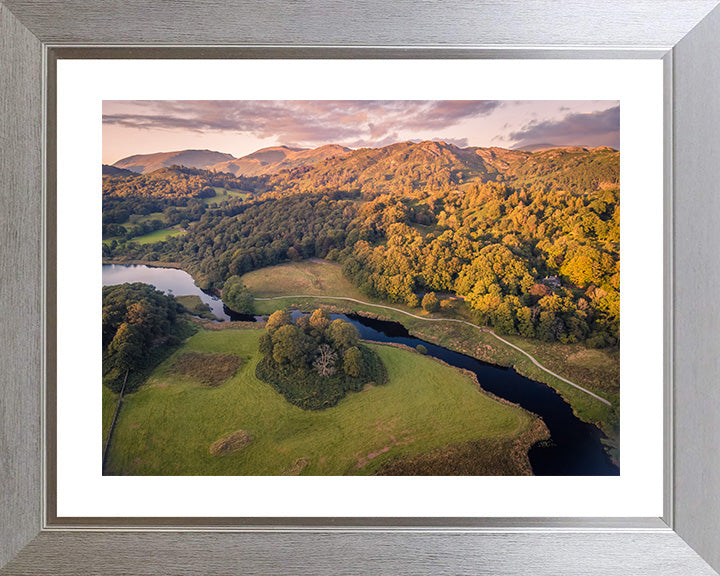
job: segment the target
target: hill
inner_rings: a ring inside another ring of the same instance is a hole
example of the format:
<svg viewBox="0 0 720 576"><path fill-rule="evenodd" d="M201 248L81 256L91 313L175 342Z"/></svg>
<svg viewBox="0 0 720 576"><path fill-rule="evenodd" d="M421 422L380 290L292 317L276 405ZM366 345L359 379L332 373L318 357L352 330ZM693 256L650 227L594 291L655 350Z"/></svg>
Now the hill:
<svg viewBox="0 0 720 576"><path fill-rule="evenodd" d="M102 175L115 176L120 176L129 177L136 176L139 174L128 169L119 168L114 166L103 164L102 167Z"/></svg>
<svg viewBox="0 0 720 576"><path fill-rule="evenodd" d="M219 163L210 168L214 170L231 173L237 176L254 176L277 173L282 170L314 165L326 159L337 157L344 157L350 154L351 150L341 146L331 144L312 149L303 149L280 146L265 148L243 157Z"/></svg>
<svg viewBox="0 0 720 576"><path fill-rule="evenodd" d="M601 188L619 182L619 152L607 147L588 148L573 146L536 145L533 150L473 147L461 148L445 142L426 141L422 142L402 142L379 148L351 149L331 143L311 150L281 146L267 147L240 158L224 153L202 150L191 150L132 156L116 162L111 168L122 168L145 174L174 165L231 174L237 177L268 177L269 188L279 195L320 190L361 191L364 197L373 197L380 194L459 187L470 182L514 182L520 184L544 183L566 187L576 191Z"/></svg>
<svg viewBox="0 0 720 576"><path fill-rule="evenodd" d="M114 163L113 167L126 169L137 173L144 174L166 167L176 165L204 169L219 163L235 159L235 157L229 154L207 150L184 150L149 154L134 155L120 160Z"/></svg>
<svg viewBox="0 0 720 576"><path fill-rule="evenodd" d="M596 190L619 181L619 152L606 147L596 148L562 147L533 152L495 148L459 147L444 142L426 141L420 143L404 142L380 148L364 148L326 159L312 166L276 174L267 183L276 196L324 190L331 191L360 192L364 198L372 198L382 194L414 195L452 189L461 189L470 183L504 182L522 184L548 184L583 193L589 190Z"/></svg>

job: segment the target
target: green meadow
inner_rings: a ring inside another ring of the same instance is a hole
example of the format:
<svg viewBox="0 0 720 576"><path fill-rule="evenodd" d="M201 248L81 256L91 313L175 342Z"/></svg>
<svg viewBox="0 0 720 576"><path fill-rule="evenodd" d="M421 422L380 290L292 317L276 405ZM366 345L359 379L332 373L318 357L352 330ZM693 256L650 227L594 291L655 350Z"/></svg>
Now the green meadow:
<svg viewBox="0 0 720 576"><path fill-rule="evenodd" d="M147 234L133 238L132 241L142 245L145 244L149 244L163 241L170 237L182 235L186 232L180 228L178 225L172 227L156 230Z"/></svg>
<svg viewBox="0 0 720 576"><path fill-rule="evenodd" d="M267 298L300 294L318 296L341 296L354 298L367 301L367 297L355 287L343 276L341 267L333 263L314 260L297 261L259 269L248 273L242 276L242 281L256 298L261 297ZM266 310L273 311L281 306L277 304L257 302L256 307L260 310Z"/></svg>
<svg viewBox="0 0 720 576"><path fill-rule="evenodd" d="M247 196L249 192L244 192L237 190L231 190L218 187L214 187L216 193L215 197L205 198L202 199L205 206L209 206L213 204L220 204L221 202L236 198L244 200Z"/></svg>
<svg viewBox="0 0 720 576"><path fill-rule="evenodd" d="M467 374L410 350L372 344L388 370L388 383L348 395L337 406L321 411L305 411L287 402L273 387L255 378L255 368L259 358L258 341L263 329L199 331L155 370L140 390L126 396L112 439L105 473L143 475L363 475L381 472L383 467L451 447L471 445L480 458L484 440L498 453L514 453L516 460L505 473L528 473L527 449L538 437L529 438L528 431L538 431L538 420L518 407L497 401L481 391ZM232 378L212 388L191 377L178 373L174 367L178 358L187 352L237 355L242 363ZM229 446L240 437L236 449L218 453L217 445ZM528 437L519 452L517 446L520 437ZM103 402L104 420L111 404Z"/></svg>

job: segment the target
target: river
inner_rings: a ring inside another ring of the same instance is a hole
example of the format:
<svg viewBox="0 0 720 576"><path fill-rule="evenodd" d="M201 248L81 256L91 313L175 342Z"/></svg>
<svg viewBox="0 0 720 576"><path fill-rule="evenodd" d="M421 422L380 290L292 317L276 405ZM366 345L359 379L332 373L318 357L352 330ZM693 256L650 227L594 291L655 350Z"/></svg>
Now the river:
<svg viewBox="0 0 720 576"><path fill-rule="evenodd" d="M400 343L414 348L421 344L426 347L428 354L454 366L475 372L482 388L504 399L517 404L542 418L550 431L551 440L534 445L528 453L534 474L557 476L575 475L590 476L619 475L619 468L611 462L602 445L603 434L596 426L583 422L574 415L571 406L551 387L518 374L514 369L493 365L410 336L404 326L399 323L371 319L356 315L331 315L350 322L358 328L362 338L370 341ZM233 319L234 314L226 308L218 298L205 293L196 286L190 275L181 270L134 265L103 265L103 285L109 285L130 282L146 282L165 292L177 295L195 294L211 307L214 314L223 320ZM245 316L236 319L252 319Z"/></svg>

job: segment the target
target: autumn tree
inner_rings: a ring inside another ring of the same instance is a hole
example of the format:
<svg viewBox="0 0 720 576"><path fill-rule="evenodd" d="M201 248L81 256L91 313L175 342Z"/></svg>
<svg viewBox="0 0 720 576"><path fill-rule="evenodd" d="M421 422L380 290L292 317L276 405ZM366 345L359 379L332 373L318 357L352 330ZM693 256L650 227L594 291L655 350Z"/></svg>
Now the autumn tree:
<svg viewBox="0 0 720 576"><path fill-rule="evenodd" d="M434 292L429 292L425 294L422 300L422 306L425 311L430 313L437 312L440 308L440 302L437 296Z"/></svg>
<svg viewBox="0 0 720 576"><path fill-rule="evenodd" d="M309 317L309 326L319 334L323 334L327 329L331 322L330 316L325 310L321 309L315 309Z"/></svg>
<svg viewBox="0 0 720 576"><path fill-rule="evenodd" d="M278 327L272 334L273 354L273 359L280 364L289 363L299 365L303 362L306 351L303 332L296 326L289 324Z"/></svg>
<svg viewBox="0 0 720 576"><path fill-rule="evenodd" d="M266 324L266 328L267 332L271 334L281 327L292 324L292 317L289 311L283 310L277 310L270 315Z"/></svg>

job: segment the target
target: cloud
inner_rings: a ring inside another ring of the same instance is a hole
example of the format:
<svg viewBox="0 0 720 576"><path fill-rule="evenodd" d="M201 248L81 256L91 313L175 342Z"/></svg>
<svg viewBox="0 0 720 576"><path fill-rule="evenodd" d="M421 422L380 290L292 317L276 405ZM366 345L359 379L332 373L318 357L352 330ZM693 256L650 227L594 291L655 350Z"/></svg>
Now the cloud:
<svg viewBox="0 0 720 576"><path fill-rule="evenodd" d="M287 144L310 145L331 142L343 142L376 146L390 140L396 141L400 132L434 131L456 125L466 120L491 114L502 102L496 101L377 101L115 101L104 101L103 124L145 130L247 133L259 138L274 138Z"/></svg>
<svg viewBox="0 0 720 576"><path fill-rule="evenodd" d="M570 113L559 119L539 121L533 120L517 131L511 133L507 136L508 140L515 141L516 148L538 143L547 143L562 145L610 146L619 150L620 106L616 105L605 110L586 113Z"/></svg>

